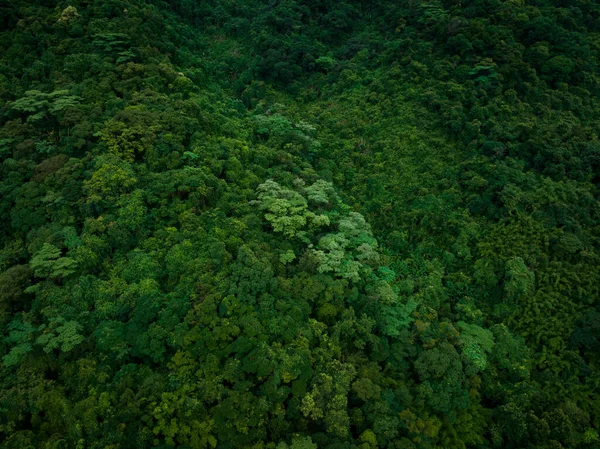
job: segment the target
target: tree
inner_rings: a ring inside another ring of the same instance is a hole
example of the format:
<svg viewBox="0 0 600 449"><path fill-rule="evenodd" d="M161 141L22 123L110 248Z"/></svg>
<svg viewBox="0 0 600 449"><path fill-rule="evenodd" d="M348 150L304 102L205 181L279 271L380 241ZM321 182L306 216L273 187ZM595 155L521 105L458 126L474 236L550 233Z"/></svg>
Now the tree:
<svg viewBox="0 0 600 449"><path fill-rule="evenodd" d="M60 280L76 272L77 268L77 264L75 260L69 257L61 257L61 251L53 245L48 243L44 243L40 250L31 258L30 265L35 275L40 278L48 278Z"/></svg>

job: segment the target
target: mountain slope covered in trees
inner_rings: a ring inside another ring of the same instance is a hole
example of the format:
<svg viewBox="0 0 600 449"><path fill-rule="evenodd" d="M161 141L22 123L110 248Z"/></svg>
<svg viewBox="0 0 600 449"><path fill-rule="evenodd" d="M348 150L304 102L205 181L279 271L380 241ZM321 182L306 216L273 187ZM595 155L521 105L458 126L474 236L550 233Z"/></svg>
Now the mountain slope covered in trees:
<svg viewBox="0 0 600 449"><path fill-rule="evenodd" d="M0 3L0 443L5 448L451 449L593 449L600 446L600 140L600 6L593 1L447 0L391 2L288 0L18 0Z"/></svg>

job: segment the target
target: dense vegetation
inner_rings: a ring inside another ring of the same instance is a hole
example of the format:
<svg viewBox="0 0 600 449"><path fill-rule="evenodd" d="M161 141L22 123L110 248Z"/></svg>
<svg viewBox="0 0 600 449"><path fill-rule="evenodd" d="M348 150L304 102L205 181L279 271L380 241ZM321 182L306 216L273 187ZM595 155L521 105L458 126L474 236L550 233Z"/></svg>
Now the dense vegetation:
<svg viewBox="0 0 600 449"><path fill-rule="evenodd" d="M0 4L0 445L6 448L52 448L453 449L592 449L600 447L600 103L600 4L589 0L453 0L364 2L357 0L11 0Z"/></svg>

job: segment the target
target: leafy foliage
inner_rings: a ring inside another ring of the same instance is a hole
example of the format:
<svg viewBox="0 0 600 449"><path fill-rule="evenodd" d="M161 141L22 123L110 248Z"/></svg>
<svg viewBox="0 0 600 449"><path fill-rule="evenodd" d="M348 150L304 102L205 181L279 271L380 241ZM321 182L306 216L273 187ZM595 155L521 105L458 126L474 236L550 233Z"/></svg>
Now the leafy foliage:
<svg viewBox="0 0 600 449"><path fill-rule="evenodd" d="M599 445L600 281L598 184L600 180L598 30L600 7L594 2L440 0L419 2L299 1L75 0L65 3L17 0L0 5L0 447L138 448L143 447L289 449L388 449L595 448Z"/></svg>

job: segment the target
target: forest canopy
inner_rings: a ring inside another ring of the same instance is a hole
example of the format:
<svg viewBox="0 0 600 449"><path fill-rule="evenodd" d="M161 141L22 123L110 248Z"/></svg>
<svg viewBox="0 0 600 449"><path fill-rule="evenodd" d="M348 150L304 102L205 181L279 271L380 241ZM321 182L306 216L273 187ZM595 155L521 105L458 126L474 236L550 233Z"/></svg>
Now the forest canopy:
<svg viewBox="0 0 600 449"><path fill-rule="evenodd" d="M364 2L356 0L13 0L0 3L0 447L58 449L178 448L183 449L596 449L600 445L600 4L587 0L453 0Z"/></svg>

